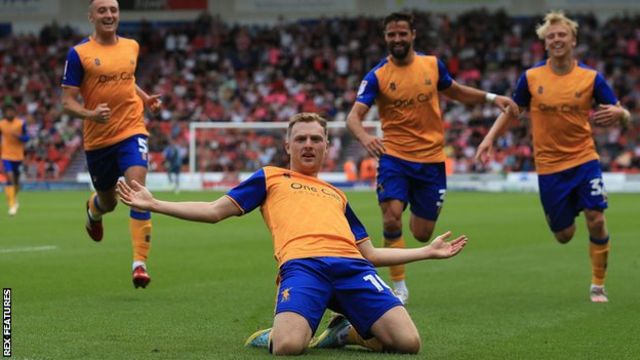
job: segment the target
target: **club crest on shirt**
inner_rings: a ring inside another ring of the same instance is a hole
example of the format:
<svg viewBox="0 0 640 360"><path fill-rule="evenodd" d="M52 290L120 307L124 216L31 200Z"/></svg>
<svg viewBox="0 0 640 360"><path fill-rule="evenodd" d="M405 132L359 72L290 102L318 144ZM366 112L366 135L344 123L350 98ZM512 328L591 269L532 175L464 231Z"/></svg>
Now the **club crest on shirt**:
<svg viewBox="0 0 640 360"><path fill-rule="evenodd" d="M135 65L135 61L132 59L130 59L130 63L131 65Z"/></svg>
<svg viewBox="0 0 640 360"><path fill-rule="evenodd" d="M291 178L291 174L287 172L288 173L283 173L283 177L287 178Z"/></svg>
<svg viewBox="0 0 640 360"><path fill-rule="evenodd" d="M289 301L290 297L290 292L291 288L287 288L283 290L282 289L281 294L280 292L281 298L280 302L285 302Z"/></svg>
<svg viewBox="0 0 640 360"><path fill-rule="evenodd" d="M389 87L391 91L395 91L397 88L396 84L395 82L391 82L389 86Z"/></svg>
<svg viewBox="0 0 640 360"><path fill-rule="evenodd" d="M575 97L578 98L580 98L581 97L583 92L581 91L576 91L575 93Z"/></svg>
<svg viewBox="0 0 640 360"><path fill-rule="evenodd" d="M99 58L95 58L94 61L94 62L96 66L100 66L101 64L100 60Z"/></svg>
<svg viewBox="0 0 640 360"><path fill-rule="evenodd" d="M539 86L537 90L538 94L542 95L544 90L542 86Z"/></svg>
<svg viewBox="0 0 640 360"><path fill-rule="evenodd" d="M431 86L432 84L432 82L430 78L428 76L425 80L424 84L427 86Z"/></svg>

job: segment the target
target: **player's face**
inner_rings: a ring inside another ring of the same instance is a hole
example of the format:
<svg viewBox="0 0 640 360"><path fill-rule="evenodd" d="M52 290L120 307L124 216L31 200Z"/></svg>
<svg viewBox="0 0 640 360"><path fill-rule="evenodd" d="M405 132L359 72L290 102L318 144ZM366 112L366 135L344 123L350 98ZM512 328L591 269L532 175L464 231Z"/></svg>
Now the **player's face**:
<svg viewBox="0 0 640 360"><path fill-rule="evenodd" d="M91 23L93 23L97 32L108 33L115 33L117 29L119 21L119 6L117 0L96 0L90 5L89 12L89 19Z"/></svg>
<svg viewBox="0 0 640 360"><path fill-rule="evenodd" d="M9 120L13 120L14 119L16 115L16 111L12 108L7 108L4 113L4 117Z"/></svg>
<svg viewBox="0 0 640 360"><path fill-rule="evenodd" d="M385 36L385 40L389 53L395 58L401 60L407 57L412 49L415 38L415 30L411 30L408 22L404 21L394 21L396 22L391 22L386 25L384 36Z"/></svg>
<svg viewBox="0 0 640 360"><path fill-rule="evenodd" d="M328 142L322 126L317 122L299 122L294 124L285 147L287 152L290 156L290 162L291 170L312 176L316 176L322 166L327 149Z"/></svg>
<svg viewBox="0 0 640 360"><path fill-rule="evenodd" d="M573 49L576 45L576 40L571 30L567 25L561 23L557 23L549 26L546 32L544 42L545 40L545 47L550 57L556 57L556 58L568 56L572 56Z"/></svg>

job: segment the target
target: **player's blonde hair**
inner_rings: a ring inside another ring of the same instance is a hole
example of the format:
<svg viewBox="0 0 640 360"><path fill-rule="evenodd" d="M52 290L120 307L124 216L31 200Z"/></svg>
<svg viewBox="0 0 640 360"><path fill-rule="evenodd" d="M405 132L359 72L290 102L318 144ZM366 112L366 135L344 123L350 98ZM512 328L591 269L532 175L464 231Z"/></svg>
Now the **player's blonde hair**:
<svg viewBox="0 0 640 360"><path fill-rule="evenodd" d="M96 0L89 0L89 7L88 5L89 10L91 10L93 5L95 1ZM120 1L116 0L116 4L118 5L119 8L119 2Z"/></svg>
<svg viewBox="0 0 640 360"><path fill-rule="evenodd" d="M544 16L544 22L536 27L536 34L538 35L539 39L544 40L546 32L550 26L559 23L566 25L571 31L575 39L577 39L579 25L576 21L572 20L565 15L563 11L551 11Z"/></svg>
<svg viewBox="0 0 640 360"><path fill-rule="evenodd" d="M316 122L320 124L324 130L325 138L328 134L327 125L327 121L321 116L319 114L307 112L302 112L304 113L299 113L292 116L289 120L288 128L287 133L287 137L291 136L291 131L293 127L296 123L303 122L307 123L312 122Z"/></svg>

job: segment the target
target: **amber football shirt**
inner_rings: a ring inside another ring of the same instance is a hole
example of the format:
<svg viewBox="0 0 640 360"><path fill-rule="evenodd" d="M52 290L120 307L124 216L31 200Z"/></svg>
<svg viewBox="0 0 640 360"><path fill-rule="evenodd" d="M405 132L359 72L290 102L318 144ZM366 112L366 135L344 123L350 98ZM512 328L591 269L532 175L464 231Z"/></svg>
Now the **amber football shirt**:
<svg viewBox="0 0 640 360"><path fill-rule="evenodd" d="M383 141L387 154L409 161L425 163L441 162L445 160L444 147L444 132L439 103L438 91L449 88L453 82L445 65L435 57L416 53L413 62L404 66L397 66L388 57L383 60L365 76L359 88L356 101L371 107L375 101L378 106L383 133Z"/></svg>
<svg viewBox="0 0 640 360"><path fill-rule="evenodd" d="M536 171L540 174L550 174L574 167L589 161L599 159L595 146L589 121L589 117L594 101L599 104L615 104L619 102L601 74L581 63L576 63L570 74L556 75L547 61L542 61L523 73L519 80L513 98L520 107L528 107L530 113Z"/></svg>
<svg viewBox="0 0 640 360"><path fill-rule="evenodd" d="M62 85L69 87L78 87L83 98L87 109L95 109L100 103L107 103L112 112L109 121L103 124L92 121L84 121L84 150L93 150L102 148L112 145L132 136L141 134L148 135L144 122L143 114L144 106L142 100L136 93L135 72L139 48L138 43L134 40L118 37L118 41L112 45L103 45L88 37L70 50L66 60Z"/></svg>
<svg viewBox="0 0 640 360"><path fill-rule="evenodd" d="M259 206L265 222L271 233L274 246L274 256L279 265L291 259L328 256L333 257L363 258L357 247L358 243L369 239L365 229L351 209L343 192L318 178L304 175L290 170L276 167L264 167L239 185L228 192L227 196L246 214Z"/></svg>
<svg viewBox="0 0 640 360"><path fill-rule="evenodd" d="M3 160L16 161L20 161L24 160L24 156L25 142L20 138L25 139L27 132L26 127L26 123L23 119L15 118L11 121L4 119L0 120L1 154L0 157Z"/></svg>

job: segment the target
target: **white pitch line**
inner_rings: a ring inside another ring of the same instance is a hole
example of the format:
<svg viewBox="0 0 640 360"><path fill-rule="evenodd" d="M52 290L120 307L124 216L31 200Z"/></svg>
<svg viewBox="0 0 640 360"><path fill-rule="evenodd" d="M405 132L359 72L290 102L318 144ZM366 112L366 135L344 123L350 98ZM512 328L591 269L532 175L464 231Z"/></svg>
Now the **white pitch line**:
<svg viewBox="0 0 640 360"><path fill-rule="evenodd" d="M19 252L29 252L46 251L53 250L57 249L57 246L48 245L48 246L27 247L15 248L4 249L0 249L0 254L14 253Z"/></svg>

